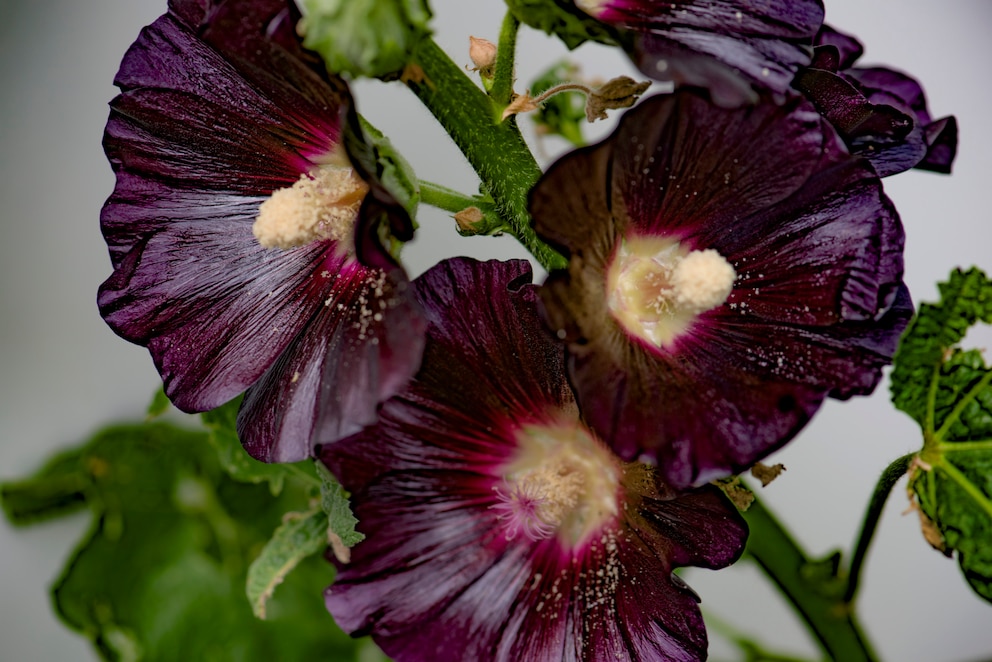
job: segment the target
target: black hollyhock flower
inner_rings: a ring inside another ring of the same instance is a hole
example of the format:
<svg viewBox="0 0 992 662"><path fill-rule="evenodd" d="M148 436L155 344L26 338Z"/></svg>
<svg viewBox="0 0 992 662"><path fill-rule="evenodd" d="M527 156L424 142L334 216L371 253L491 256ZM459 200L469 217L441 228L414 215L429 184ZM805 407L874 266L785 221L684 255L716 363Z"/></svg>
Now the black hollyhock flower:
<svg viewBox="0 0 992 662"><path fill-rule="evenodd" d="M104 144L118 183L102 211L101 224L115 273L99 288L99 311L118 335L149 348L171 400L183 411L211 410L247 390L237 423L247 451L266 461L294 461L309 456L314 435L325 441L349 434L374 420L377 404L397 391L419 366L424 324L403 273L372 238L384 217L399 235L413 232L408 214L341 144L347 140L358 145L361 134L345 82L325 73L322 65L303 50L295 34L295 4L286 0L232 0L205 4L194 0L172 0L169 12L143 31L124 58L115 82L122 92L112 103ZM362 264L356 259L356 241L364 252Z"/></svg>
<svg viewBox="0 0 992 662"><path fill-rule="evenodd" d="M541 292L549 325L567 343L569 372L585 420L624 459L655 457L667 482L683 488L748 467L794 436L828 396L843 398L873 391L912 312L903 283L903 228L872 167L850 154L827 121L801 97L727 110L690 91L650 98L624 115L616 131L602 143L572 152L553 165L532 191L531 208L537 232L569 256L569 269L552 274Z"/></svg>
<svg viewBox="0 0 992 662"><path fill-rule="evenodd" d="M722 106L732 106L757 100L757 90L765 89L780 93L787 91L797 70L810 62L812 41L823 21L824 9L820 0L730 2L726 0L677 0L673 2L650 0L573 0L580 9L631 37L629 55L644 74L657 80L674 82L677 86L695 86L707 89L714 102Z"/></svg>
<svg viewBox="0 0 992 662"><path fill-rule="evenodd" d="M880 176L884 177L913 168L949 173L956 154L957 142L957 123L953 115L932 121L921 85L913 77L885 67L855 67L855 63L863 53L862 45L852 37L824 25L817 36L814 56L811 64L797 75L794 86L805 94L831 122L854 153L870 160Z"/></svg>
<svg viewBox="0 0 992 662"><path fill-rule="evenodd" d="M337 623L351 634L369 634L396 662L447 662L513 660L536 662L624 660L650 661L697 660L705 658L706 636L696 597L671 571L678 566L724 567L740 556L747 529L733 505L713 486L677 494L648 465L621 462L582 421L564 375L562 346L542 326L528 263L452 260L442 263L415 281L416 292L430 320L422 370L399 394L384 404L379 422L356 435L322 448L320 456L350 492L365 540L353 548L350 563L342 564L325 600Z"/></svg>

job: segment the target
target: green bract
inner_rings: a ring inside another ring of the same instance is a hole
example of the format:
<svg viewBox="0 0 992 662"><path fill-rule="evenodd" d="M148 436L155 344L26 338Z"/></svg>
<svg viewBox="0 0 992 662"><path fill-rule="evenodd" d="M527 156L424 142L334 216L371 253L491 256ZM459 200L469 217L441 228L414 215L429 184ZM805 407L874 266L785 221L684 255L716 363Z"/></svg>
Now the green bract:
<svg viewBox="0 0 992 662"><path fill-rule="evenodd" d="M304 19L301 26L304 33L304 46L319 53L324 60L329 71L353 77L384 77L397 74L403 70L419 42L431 34L428 24L432 14L425 0L303 0Z"/></svg>
<svg viewBox="0 0 992 662"><path fill-rule="evenodd" d="M970 326L979 322L992 323L992 282L977 268L964 272L957 270L952 273L948 282L940 284L941 303L923 304L904 336L894 360L895 366L892 376L892 398L896 407L906 412L922 426L924 445L910 471L910 486L918 501L921 512L935 527L940 536L930 536L931 542L949 554L956 550L962 570L974 591L987 600L992 601L992 386L992 373L979 350L965 350L957 347Z"/></svg>

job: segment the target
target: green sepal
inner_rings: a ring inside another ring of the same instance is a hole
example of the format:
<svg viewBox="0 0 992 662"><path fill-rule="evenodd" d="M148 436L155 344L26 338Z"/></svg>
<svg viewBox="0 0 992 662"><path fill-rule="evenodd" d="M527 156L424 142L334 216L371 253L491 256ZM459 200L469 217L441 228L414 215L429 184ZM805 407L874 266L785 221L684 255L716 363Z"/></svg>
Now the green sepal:
<svg viewBox="0 0 992 662"><path fill-rule="evenodd" d="M266 616L266 605L278 585L306 558L319 552L327 547L328 518L321 508L317 508L304 513L291 513L286 515L283 522L278 528L248 569L246 585L246 594L256 617L264 620Z"/></svg>
<svg viewBox="0 0 992 662"><path fill-rule="evenodd" d="M318 53L323 58L329 72L354 77L387 78L397 76L411 59L411 54L420 42L431 35L429 24L432 15L426 0L302 0L301 5L304 17L300 25L304 35L304 46Z"/></svg>
<svg viewBox="0 0 992 662"><path fill-rule="evenodd" d="M593 41L613 46L619 44L620 38L617 33L605 24L599 22L577 8L571 0L506 0L509 9L519 21L549 34L558 36L569 49L574 49L586 41Z"/></svg>
<svg viewBox="0 0 992 662"><path fill-rule="evenodd" d="M939 285L941 303L923 304L904 335L895 356L891 387L893 403L921 424L924 442L916 461L911 465L909 485L916 498L930 542L947 554L957 552L959 563L970 587L983 598L992 602L992 386L992 374L980 351L957 348L970 326L979 322L992 323L992 282L977 268L965 272L954 270L947 282Z"/></svg>
<svg viewBox="0 0 992 662"><path fill-rule="evenodd" d="M351 511L348 493L329 470L321 463L317 463L317 469L321 482L321 506L327 517L328 530L337 536L346 547L351 547L365 539L365 535L355 529L358 522Z"/></svg>
<svg viewBox="0 0 992 662"><path fill-rule="evenodd" d="M414 221L416 228L416 212L420 202L420 193L418 180L411 165L395 148L386 136L363 117L359 116L361 127L364 134L366 144L371 147L371 156L374 160L377 178L406 210Z"/></svg>
<svg viewBox="0 0 992 662"><path fill-rule="evenodd" d="M533 112L528 115L538 126L540 135L559 135L577 147L585 146L586 142L583 136L583 127L587 124L586 115L586 95L576 91L559 93L550 97ZM579 72L576 65L566 60L561 60L551 66L534 79L529 87L532 96L536 97L559 84L575 80Z"/></svg>
<svg viewBox="0 0 992 662"><path fill-rule="evenodd" d="M256 460L247 454L238 437L236 427L237 415L241 400L240 396L220 407L202 414L201 418L209 433L209 440L215 449L223 467L230 477L239 482L256 483L267 482L273 496L277 496L283 488L287 475L309 475L316 486L316 478L310 461L294 463L267 463Z"/></svg>

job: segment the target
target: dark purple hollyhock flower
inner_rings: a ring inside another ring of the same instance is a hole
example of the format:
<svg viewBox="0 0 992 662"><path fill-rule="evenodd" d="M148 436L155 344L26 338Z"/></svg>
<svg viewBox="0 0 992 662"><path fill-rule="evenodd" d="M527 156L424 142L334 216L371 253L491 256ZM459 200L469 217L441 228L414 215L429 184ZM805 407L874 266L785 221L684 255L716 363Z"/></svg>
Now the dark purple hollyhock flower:
<svg viewBox="0 0 992 662"><path fill-rule="evenodd" d="M913 168L949 173L956 154L957 140L957 124L953 115L933 121L928 110L923 89L916 80L900 72L884 67L854 67L863 52L862 45L852 37L824 25L817 36L813 60L795 79L794 87L803 92L832 123L854 154L868 158L882 178Z"/></svg>
<svg viewBox="0 0 992 662"><path fill-rule="evenodd" d="M629 52L634 62L644 74L657 80L674 82L677 86L695 86L707 89L715 103L722 106L731 106L758 100L755 88L785 93L799 67L809 64L812 41L823 21L824 11L821 0L760 0L748 2L734 2L726 0L676 0L669 2L654 0L574 0L577 7L601 21L628 33L633 40Z"/></svg>
<svg viewBox="0 0 992 662"><path fill-rule="evenodd" d="M912 311L903 283L903 228L872 167L849 154L827 121L797 95L784 104L766 103L730 110L719 108L691 90L650 98L625 115L613 135L600 144L576 150L553 165L532 191L531 208L537 232L569 255L569 269L551 274L542 292L548 323L567 344L570 374L585 419L624 459L653 456L669 483L681 488L746 468L794 436L828 395L843 398L873 390Z"/></svg>
<svg viewBox="0 0 992 662"><path fill-rule="evenodd" d="M302 50L294 31L296 6L286 0L220 1L172 0L167 14L145 29L126 54L115 82L122 92L113 101L103 144L117 177L116 189L102 210L101 223L115 271L98 291L99 311L118 335L149 348L172 402L189 412L211 410L247 390L238 419L239 434L251 455L267 461L296 461L308 456L316 433L325 442L351 433L375 419L376 404L396 392L418 367L425 326L403 273L371 237L384 219L401 234L410 231L410 217L354 156L361 136L347 87ZM368 254L365 267L355 258L356 239Z"/></svg>
<svg viewBox="0 0 992 662"><path fill-rule="evenodd" d="M366 539L353 548L350 564L340 564L336 582L326 593L326 604L340 626L354 635L369 634L398 662L461 662L465 660L594 661L623 659L643 661L699 660L705 657L706 635L695 595L671 571L678 566L724 567L740 556L748 532L736 509L712 486L680 494L671 489L646 465L620 462L582 422L563 372L563 349L542 327L529 265L520 261L504 263L455 259L441 263L416 281L416 292L430 319L422 369L401 393L383 405L379 422L354 436L322 448L320 456L352 494L355 511Z"/></svg>

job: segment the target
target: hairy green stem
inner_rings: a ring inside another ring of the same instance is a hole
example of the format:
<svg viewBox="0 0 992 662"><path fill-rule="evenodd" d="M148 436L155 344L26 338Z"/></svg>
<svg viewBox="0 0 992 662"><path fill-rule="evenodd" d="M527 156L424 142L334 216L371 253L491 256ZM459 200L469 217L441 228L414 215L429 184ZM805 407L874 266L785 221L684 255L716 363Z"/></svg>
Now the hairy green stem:
<svg viewBox="0 0 992 662"><path fill-rule="evenodd" d="M750 533L746 554L758 563L767 576L773 581L802 618L829 659L847 662L865 662L877 659L850 605L819 583L810 580L804 570L810 566L810 559L773 515L757 498L744 515L750 528Z"/></svg>
<svg viewBox="0 0 992 662"><path fill-rule="evenodd" d="M876 528L888 497L895 484L908 470L914 454L907 454L894 461L885 469L880 477L867 507L849 567L847 585L843 598L845 602L852 603L857 593L861 571Z"/></svg>
<svg viewBox="0 0 992 662"><path fill-rule="evenodd" d="M494 70L494 81L490 93L494 103L502 107L510 103L513 90L516 40L519 26L519 22L512 12L508 11L505 16L502 24L497 47L497 57Z"/></svg>
<svg viewBox="0 0 992 662"><path fill-rule="evenodd" d="M424 73L423 79L409 79L407 84L445 129L476 171L490 196L509 233L513 234L544 268L550 271L564 268L567 262L560 254L539 239L533 231L527 205L528 193L542 173L512 119L500 122L499 113L488 96L468 78L432 40L426 39L418 48L414 59Z"/></svg>

